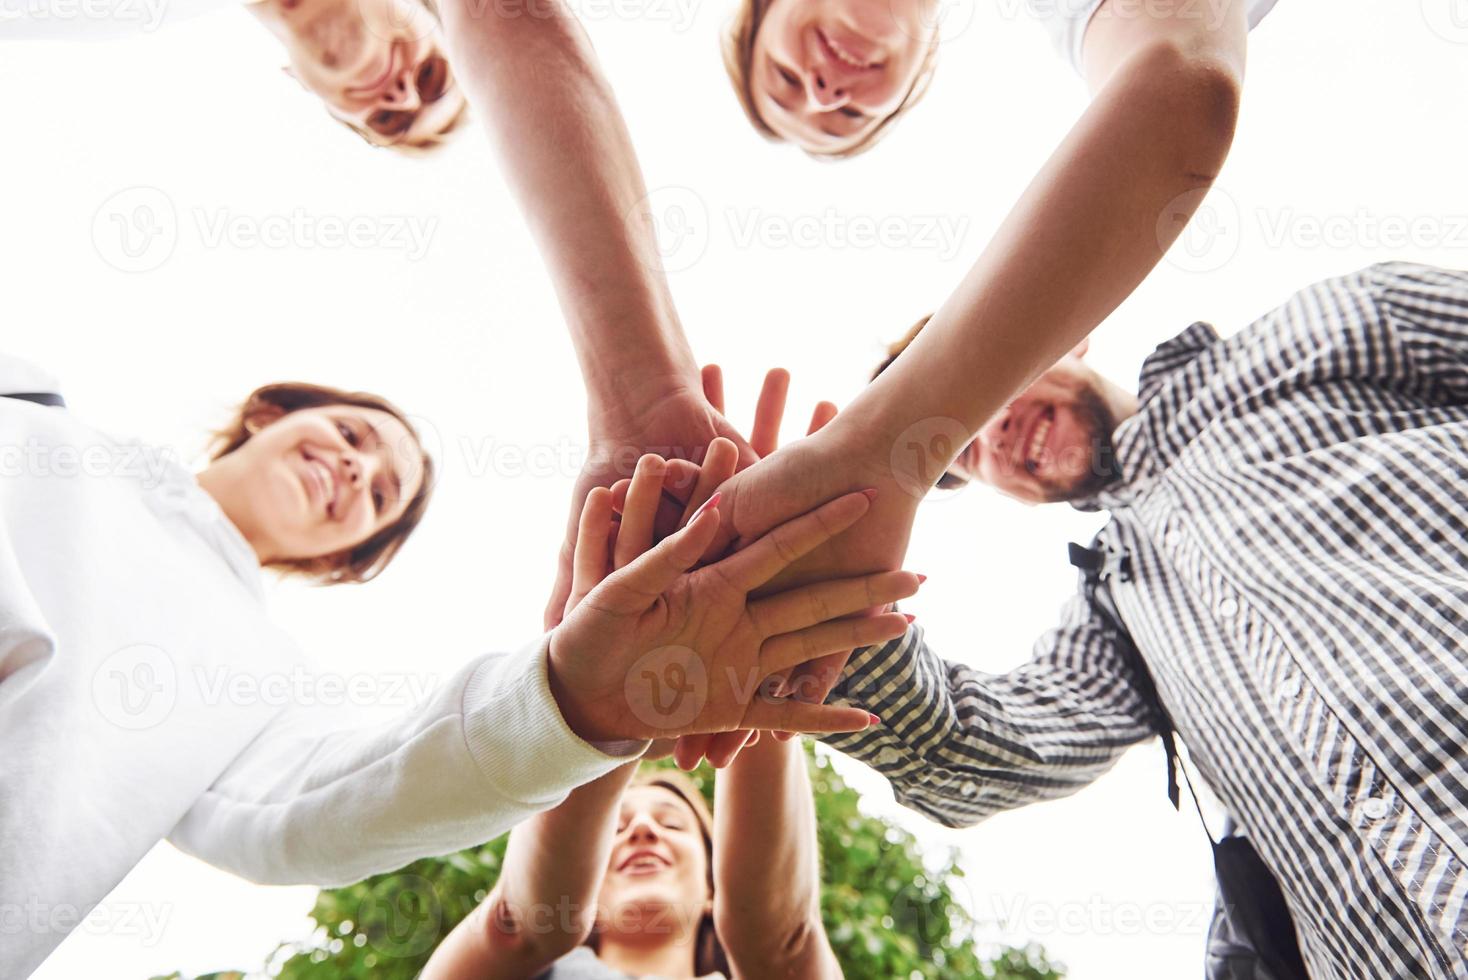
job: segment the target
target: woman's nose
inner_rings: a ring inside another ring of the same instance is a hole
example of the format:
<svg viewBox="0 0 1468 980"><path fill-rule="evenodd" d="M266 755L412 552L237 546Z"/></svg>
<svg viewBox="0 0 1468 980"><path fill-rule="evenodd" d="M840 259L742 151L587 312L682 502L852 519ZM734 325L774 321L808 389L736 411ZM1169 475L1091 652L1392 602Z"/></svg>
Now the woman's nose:
<svg viewBox="0 0 1468 980"><path fill-rule="evenodd" d="M412 65L405 65L388 87L382 98L384 103L395 109L406 110L417 108L420 102L416 86L413 80L414 70Z"/></svg>
<svg viewBox="0 0 1468 980"><path fill-rule="evenodd" d="M345 454L343 458L343 469L348 482L355 487L362 481L363 473L363 464L360 458L354 454Z"/></svg>
<svg viewBox="0 0 1468 980"><path fill-rule="evenodd" d="M659 836L656 821L647 816L637 816L630 821L627 829L629 840L656 840Z"/></svg>
<svg viewBox="0 0 1468 980"><path fill-rule="evenodd" d="M830 79L822 66L814 65L806 72L806 88L808 101L815 108L822 111L834 110L846 104L850 98L848 90L835 84Z"/></svg>

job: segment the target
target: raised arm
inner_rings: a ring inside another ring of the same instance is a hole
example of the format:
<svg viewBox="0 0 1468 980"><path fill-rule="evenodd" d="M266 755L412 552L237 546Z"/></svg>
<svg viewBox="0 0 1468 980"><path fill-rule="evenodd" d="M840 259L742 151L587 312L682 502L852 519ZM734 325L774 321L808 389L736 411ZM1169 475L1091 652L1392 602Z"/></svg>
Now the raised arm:
<svg viewBox="0 0 1468 980"><path fill-rule="evenodd" d="M714 865L716 929L734 972L731 980L790 978L794 980L839 980L842 973L822 927L816 817L806 762L800 740L782 741L767 737L741 751L738 757L718 774L716 785Z"/></svg>
<svg viewBox="0 0 1468 980"><path fill-rule="evenodd" d="M856 652L829 700L881 713L885 724L861 733L823 738L827 744L872 766L891 782L897 801L951 828L972 825L997 812L1073 793L1108 771L1127 748L1154 735L1158 724L1118 651L1114 629L1078 595L1066 605L1060 625L1040 638L1030 661L1005 674L988 674L942 660L928 647L921 628L911 627L903 638Z"/></svg>
<svg viewBox="0 0 1468 980"><path fill-rule="evenodd" d="M619 801L637 766L634 762L573 791L558 807L530 819L512 831L500 876L490 895L445 938L424 968L418 980L520 980L537 975L583 942L594 926L597 897L614 842Z"/></svg>
<svg viewBox="0 0 1468 980"><path fill-rule="evenodd" d="M739 536L755 535L788 510L861 484L880 490L871 516L859 533L843 536L802 564L791 577L837 572L848 574L895 567L904 553L918 499L987 420L1050 364L1103 321L1142 281L1182 230L1221 168L1232 141L1244 70L1246 23L1242 0L1232 0L1221 20L1199 17L1191 5L1170 5L1175 12L1096 17L1086 38L1085 59L1095 98L1016 204L982 255L911 346L825 429L735 476L724 489L727 514Z"/></svg>
<svg viewBox="0 0 1468 980"><path fill-rule="evenodd" d="M643 451L699 462L715 436L730 438L740 450L741 466L755 460L741 437L703 397L698 369L684 336L662 269L644 181L622 116L581 26L562 0L532 0L510 7L481 0L443 0L446 41L460 85L495 146L550 271L573 341L588 391L589 457L575 488L556 588L547 608L546 626L557 623L569 588L573 537L587 492L631 476L631 468Z"/></svg>

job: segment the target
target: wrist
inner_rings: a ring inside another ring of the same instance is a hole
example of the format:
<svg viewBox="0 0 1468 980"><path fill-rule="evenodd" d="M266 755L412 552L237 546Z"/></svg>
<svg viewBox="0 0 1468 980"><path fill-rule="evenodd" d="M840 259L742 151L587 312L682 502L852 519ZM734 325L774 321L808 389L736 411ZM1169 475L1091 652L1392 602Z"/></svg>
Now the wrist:
<svg viewBox="0 0 1468 980"><path fill-rule="evenodd" d="M584 696L574 685L567 682L566 672L558 667L558 646L565 645L557 641L561 639L562 627L552 631L546 658L546 670L549 689L563 720L573 733L587 743L594 745L619 741L625 738L625 733L610 732L596 716L591 707L596 703L597 698Z"/></svg>

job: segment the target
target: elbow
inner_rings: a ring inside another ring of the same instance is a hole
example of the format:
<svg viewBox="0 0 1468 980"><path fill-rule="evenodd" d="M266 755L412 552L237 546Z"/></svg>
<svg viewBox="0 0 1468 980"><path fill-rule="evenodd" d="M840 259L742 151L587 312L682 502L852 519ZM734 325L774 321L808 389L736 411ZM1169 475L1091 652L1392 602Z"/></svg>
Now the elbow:
<svg viewBox="0 0 1468 980"><path fill-rule="evenodd" d="M1237 59L1167 39L1147 46L1134 57L1130 72L1147 93L1160 122L1157 152L1191 186L1209 186L1215 181L1233 143L1242 102L1243 68Z"/></svg>
<svg viewBox="0 0 1468 980"><path fill-rule="evenodd" d="M590 936L595 920L595 908L577 908L570 906L535 905L527 907L513 902L496 891L480 907L481 921L477 924L484 944L525 965L537 969L545 967L571 952Z"/></svg>
<svg viewBox="0 0 1468 980"><path fill-rule="evenodd" d="M742 915L716 901L714 920L716 932L730 962L738 966L737 975L754 976L785 976L790 964L806 962L815 944L825 940L818 909L789 914L787 927L771 928L769 920L762 915L759 923L751 922L747 912Z"/></svg>

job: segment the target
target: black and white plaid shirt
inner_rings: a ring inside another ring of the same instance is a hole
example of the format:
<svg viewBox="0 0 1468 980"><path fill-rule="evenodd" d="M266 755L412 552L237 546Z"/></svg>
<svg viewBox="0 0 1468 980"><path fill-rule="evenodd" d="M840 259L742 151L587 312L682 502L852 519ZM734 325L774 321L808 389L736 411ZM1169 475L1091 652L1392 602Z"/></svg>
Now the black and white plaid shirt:
<svg viewBox="0 0 1468 980"><path fill-rule="evenodd" d="M1394 262L1314 285L1234 337L1222 341L1207 324L1194 324L1148 357L1140 379L1140 411L1115 434L1122 479L1085 505L1111 512L1102 540L1130 555L1132 577L1109 585L1122 620L1145 660L1196 770L1241 825L1278 878L1294 915L1307 967L1315 978L1468 978L1468 462L1468 274ZM947 825L968 825L998 811L1071 793L1103 774L1127 748L1156 730L1102 615L1077 595L1025 665L998 676L941 661L914 627L903 639L857 652L833 698L855 701L884 718L872 731L826 739L889 777L901 802Z"/></svg>

